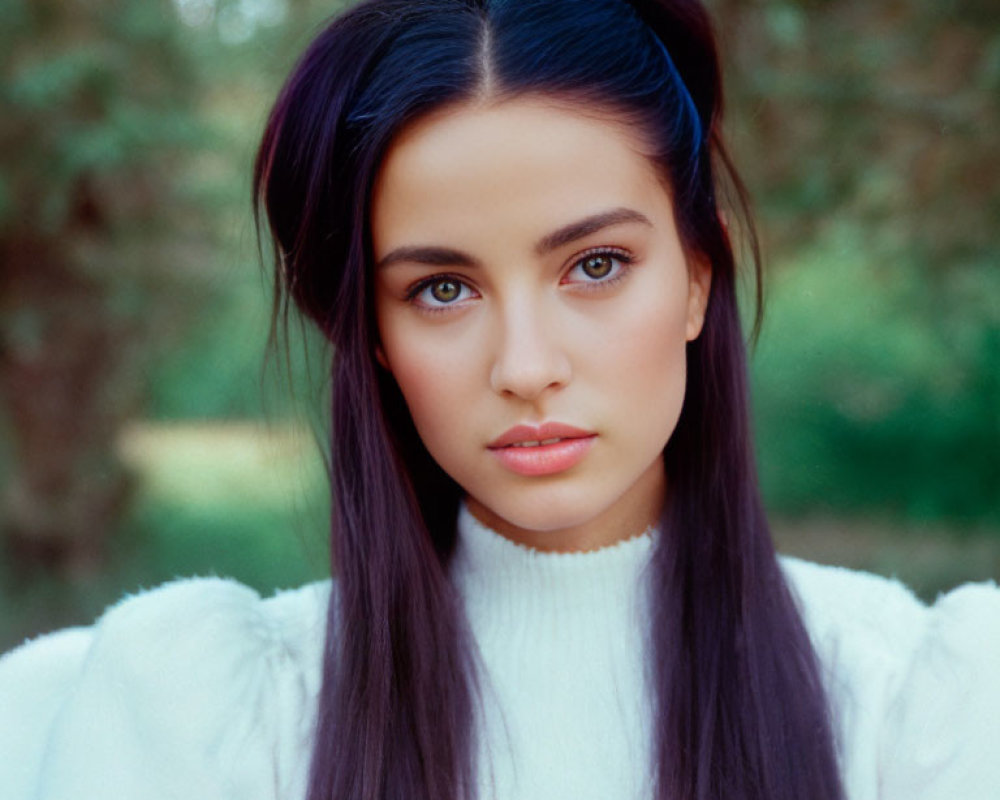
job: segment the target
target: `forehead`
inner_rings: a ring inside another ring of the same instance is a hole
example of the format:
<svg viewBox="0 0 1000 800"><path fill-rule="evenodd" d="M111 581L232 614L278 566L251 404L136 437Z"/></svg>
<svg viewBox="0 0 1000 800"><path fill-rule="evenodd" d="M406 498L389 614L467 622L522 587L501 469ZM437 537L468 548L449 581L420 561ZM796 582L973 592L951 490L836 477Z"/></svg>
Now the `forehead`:
<svg viewBox="0 0 1000 800"><path fill-rule="evenodd" d="M400 133L388 150L377 178L372 208L372 230L376 252L409 239L423 239L431 236L468 237L513 226L531 236L583 215L612 206L637 207L649 215L671 213L670 200L658 170L644 152L643 141L627 121L609 110L529 95L491 104L463 104L444 108L413 123Z"/></svg>

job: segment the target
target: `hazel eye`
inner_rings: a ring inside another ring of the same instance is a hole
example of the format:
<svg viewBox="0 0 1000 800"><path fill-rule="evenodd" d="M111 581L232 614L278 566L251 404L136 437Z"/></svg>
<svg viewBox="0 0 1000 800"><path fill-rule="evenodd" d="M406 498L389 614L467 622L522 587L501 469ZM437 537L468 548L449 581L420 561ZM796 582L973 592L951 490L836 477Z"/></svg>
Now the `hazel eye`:
<svg viewBox="0 0 1000 800"><path fill-rule="evenodd" d="M602 250L584 254L576 260L564 279L564 283L601 286L615 282L618 278L623 277L628 265L633 260L627 252L615 250Z"/></svg>
<svg viewBox="0 0 1000 800"><path fill-rule="evenodd" d="M429 309L440 309L474 297L475 293L469 286L459 279L448 276L436 276L421 282L409 293L409 299L417 305Z"/></svg>
<svg viewBox="0 0 1000 800"><path fill-rule="evenodd" d="M582 271L589 277L596 279L601 279L605 278L611 273L614 268L614 260L608 255L602 254L585 258L580 265Z"/></svg>
<svg viewBox="0 0 1000 800"><path fill-rule="evenodd" d="M432 296L436 300L442 303L451 303L459 297L461 292L461 288L459 284L452 280L448 279L434 283L429 288Z"/></svg>

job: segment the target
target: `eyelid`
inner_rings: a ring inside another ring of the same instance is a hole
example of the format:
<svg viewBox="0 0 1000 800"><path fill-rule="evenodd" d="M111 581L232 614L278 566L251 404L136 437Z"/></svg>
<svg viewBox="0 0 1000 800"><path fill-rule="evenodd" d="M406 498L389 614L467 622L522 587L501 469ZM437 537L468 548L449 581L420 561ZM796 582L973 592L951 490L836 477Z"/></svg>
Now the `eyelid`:
<svg viewBox="0 0 1000 800"><path fill-rule="evenodd" d="M561 283L586 289L600 289L616 283L627 275L631 266L635 261L635 256L627 249L614 246L596 246L576 254L570 259L568 268ZM619 262L623 267L611 276L601 279L577 280L573 281L566 280L567 276L581 264L587 258L600 255L607 256Z"/></svg>
<svg viewBox="0 0 1000 800"><path fill-rule="evenodd" d="M463 276L452 273L437 273L419 278L407 287L404 295L405 299L409 300L414 298L423 290L436 283L446 280L451 280L461 284L471 289L473 288Z"/></svg>
<svg viewBox="0 0 1000 800"><path fill-rule="evenodd" d="M465 277L452 273L437 273L420 278L407 288L403 299L424 312L432 313L446 311L451 308L461 306L464 301L472 298L459 299L453 302L437 305L430 305L418 301L419 296L426 290L435 284L447 280L451 280L468 290L475 298L480 296L478 290L468 282Z"/></svg>

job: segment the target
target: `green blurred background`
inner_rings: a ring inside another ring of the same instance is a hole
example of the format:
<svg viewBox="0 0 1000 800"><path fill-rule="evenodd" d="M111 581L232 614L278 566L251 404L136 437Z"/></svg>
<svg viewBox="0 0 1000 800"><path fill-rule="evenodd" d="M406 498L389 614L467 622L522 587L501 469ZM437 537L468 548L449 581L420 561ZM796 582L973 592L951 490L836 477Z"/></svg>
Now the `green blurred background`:
<svg viewBox="0 0 1000 800"><path fill-rule="evenodd" d="M249 208L249 176L255 143L280 82L322 21L341 4L306 0L0 0L0 538L0 650L38 631L89 621L121 595L177 576L212 573L234 576L266 592L326 574L326 504L320 444L325 398L323 345L293 323L288 349L267 354L271 277L261 268ZM783 551L901 576L927 599L960 581L1000 576L1000 14L993 0L713 0L729 82L728 128L736 158L754 198L767 262L767 317L752 363L760 472L778 540Z"/></svg>

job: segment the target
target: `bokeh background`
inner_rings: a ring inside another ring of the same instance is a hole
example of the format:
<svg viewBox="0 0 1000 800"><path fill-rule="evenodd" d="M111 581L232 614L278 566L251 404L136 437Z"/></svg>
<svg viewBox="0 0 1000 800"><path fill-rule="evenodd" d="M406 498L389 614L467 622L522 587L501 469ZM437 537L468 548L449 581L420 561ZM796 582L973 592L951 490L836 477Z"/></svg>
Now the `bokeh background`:
<svg viewBox="0 0 1000 800"><path fill-rule="evenodd" d="M269 350L270 278L259 257L249 207L249 177L255 144L278 85L319 25L343 3L289 0L0 0L0 438L0 650L42 630L90 621L119 596L185 574L228 574L267 592L325 575L327 506L321 457L325 392L324 346L294 321L287 341ZM784 552L900 576L926 598L963 580L1000 577L1000 8L991 0L713 0L729 83L728 127L733 150L754 199L767 265L766 320L752 363L760 470L777 538Z"/></svg>

